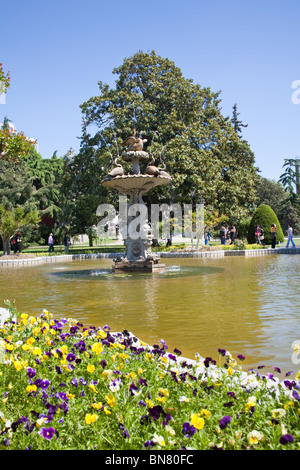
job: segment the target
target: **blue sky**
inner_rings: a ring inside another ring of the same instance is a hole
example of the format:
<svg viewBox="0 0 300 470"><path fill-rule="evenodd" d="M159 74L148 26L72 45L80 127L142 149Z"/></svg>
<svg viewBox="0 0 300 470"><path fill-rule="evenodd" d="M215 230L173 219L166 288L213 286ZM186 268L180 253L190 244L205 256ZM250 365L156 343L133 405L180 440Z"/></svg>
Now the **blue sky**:
<svg viewBox="0 0 300 470"><path fill-rule="evenodd" d="M249 126L242 133L255 154L256 163L263 177L278 180L285 158L300 157L299 125L300 119L300 81L297 89L292 88L293 81L300 80L299 36L300 0L273 1L199 0L152 0L148 2L139 1L65 0L46 2L34 0L16 0L12 2L2 2L0 13L0 28L1 32L0 59L5 70L11 72L11 86L6 96L5 104L0 104L0 121L6 116L11 119L18 130L38 140L39 150L44 159L50 157L56 149L61 156L71 147L79 151L82 119L79 105L97 93L99 79L113 87L117 77L111 71L122 64L124 59L141 50L145 52L153 50L159 55L174 61L185 77L214 91L220 91L222 114L231 116L233 104L237 103L240 119ZM292 93L297 100L292 101Z"/></svg>

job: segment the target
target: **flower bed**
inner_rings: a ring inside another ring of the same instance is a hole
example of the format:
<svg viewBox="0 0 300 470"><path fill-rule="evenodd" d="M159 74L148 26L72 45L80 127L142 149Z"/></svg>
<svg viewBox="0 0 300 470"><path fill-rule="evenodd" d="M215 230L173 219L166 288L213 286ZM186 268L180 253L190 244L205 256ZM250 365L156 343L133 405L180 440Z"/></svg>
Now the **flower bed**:
<svg viewBox="0 0 300 470"><path fill-rule="evenodd" d="M254 372L243 372L228 352L219 349L220 366L211 358L204 359L197 356L195 361L185 360L177 349L170 353L163 339L151 348L128 332L112 333L108 326L85 328L73 319L56 320L46 310L36 317L22 313L14 321L12 315L0 328L0 449L77 449L128 450L267 449L299 449L300 436L298 381L286 378L281 382L273 375ZM238 355L237 362L243 361L243 357Z"/></svg>

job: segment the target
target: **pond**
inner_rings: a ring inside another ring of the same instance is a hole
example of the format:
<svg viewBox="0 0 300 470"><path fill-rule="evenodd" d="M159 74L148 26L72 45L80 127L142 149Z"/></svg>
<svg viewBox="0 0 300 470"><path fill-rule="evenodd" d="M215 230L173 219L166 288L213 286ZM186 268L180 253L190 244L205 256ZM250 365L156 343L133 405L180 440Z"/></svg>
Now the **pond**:
<svg viewBox="0 0 300 470"><path fill-rule="evenodd" d="M166 267L165 273L145 274L113 275L111 271L112 260L106 259L64 262L24 267L0 267L0 298L14 301L18 310L38 316L45 308L57 318L68 317L75 318L86 326L109 326L114 331L128 330L144 341L152 345L164 338L171 353L176 346L185 357L193 358L196 352L205 357L209 356L218 361L218 348L226 349L233 355L241 354L245 356L244 368L266 365L265 370L272 370L275 365L285 372L292 370L296 373L300 368L292 358L292 343L300 340L300 264L298 255L270 255L247 258L242 256L221 258L183 259L162 259Z"/></svg>

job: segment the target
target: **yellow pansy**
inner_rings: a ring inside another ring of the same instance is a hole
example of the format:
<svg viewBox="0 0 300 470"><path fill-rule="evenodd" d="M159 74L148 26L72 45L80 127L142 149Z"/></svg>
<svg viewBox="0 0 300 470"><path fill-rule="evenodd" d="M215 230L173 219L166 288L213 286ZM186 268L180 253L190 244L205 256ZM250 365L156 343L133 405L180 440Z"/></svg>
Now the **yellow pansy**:
<svg viewBox="0 0 300 470"><path fill-rule="evenodd" d="M192 414L191 417L191 425L193 425L196 429L201 430L204 426L205 422L203 418L198 414Z"/></svg>
<svg viewBox="0 0 300 470"><path fill-rule="evenodd" d="M37 386L33 384L34 385L28 385L26 388L26 392L28 393L32 392L36 392L37 390Z"/></svg>
<svg viewBox="0 0 300 470"><path fill-rule="evenodd" d="M35 355L40 356L42 355L42 351L41 348L37 347L34 348L30 351Z"/></svg>
<svg viewBox="0 0 300 470"><path fill-rule="evenodd" d="M101 339L105 339L107 337L107 333L102 330L99 330L97 333L97 337L98 335Z"/></svg>
<svg viewBox="0 0 300 470"><path fill-rule="evenodd" d="M256 397L254 396L250 396L252 397L249 397L245 407L246 412L247 411L253 407L256 407L257 403L256 402Z"/></svg>
<svg viewBox="0 0 300 470"><path fill-rule="evenodd" d="M67 346L65 345L63 345L60 349L60 350L63 354L67 354L68 352Z"/></svg>
<svg viewBox="0 0 300 470"><path fill-rule="evenodd" d="M169 396L169 392L168 389L164 389L160 388L157 390L162 394L167 397Z"/></svg>
<svg viewBox="0 0 300 470"><path fill-rule="evenodd" d="M259 444L258 443L259 441L263 441L264 439L263 435L259 432L255 430L254 430L249 433L248 432L247 438L249 443L253 445Z"/></svg>
<svg viewBox="0 0 300 470"><path fill-rule="evenodd" d="M109 394L105 396L105 398L107 402L107 403L110 407L114 407L115 403L115 398L113 394L111 393L109 393Z"/></svg>
<svg viewBox="0 0 300 470"><path fill-rule="evenodd" d="M149 361L153 360L154 356L150 353L146 353L146 355L145 356L147 361Z"/></svg>
<svg viewBox="0 0 300 470"><path fill-rule="evenodd" d="M293 408L294 406L294 402L290 401L288 401L288 403L284 405L284 409L286 410L290 408Z"/></svg>
<svg viewBox="0 0 300 470"><path fill-rule="evenodd" d="M100 354L103 350L102 344L100 343L94 343L92 346L92 352L97 353L95 354Z"/></svg>
<svg viewBox="0 0 300 470"><path fill-rule="evenodd" d="M211 412L206 409L202 409L200 413L200 415L206 417L204 418L209 418L211 416Z"/></svg>
<svg viewBox="0 0 300 470"><path fill-rule="evenodd" d="M94 393L98 393L97 389L95 388L94 384L90 384L89 387Z"/></svg>
<svg viewBox="0 0 300 470"><path fill-rule="evenodd" d="M49 331L50 328L48 323L44 322L43 323L41 327L43 330Z"/></svg>
<svg viewBox="0 0 300 470"><path fill-rule="evenodd" d="M148 408L153 408L154 406L154 402L153 404L152 400L148 399L145 400L146 404L150 407Z"/></svg>
<svg viewBox="0 0 300 470"><path fill-rule="evenodd" d="M119 358L124 359L125 359L125 360L129 358L129 355L124 353L120 353L119 356Z"/></svg>
<svg viewBox="0 0 300 470"><path fill-rule="evenodd" d="M130 379L133 380L136 378L136 374L133 372L128 372L130 373L126 373L125 376Z"/></svg>
<svg viewBox="0 0 300 470"><path fill-rule="evenodd" d="M167 399L167 397L157 397L156 400L162 403L165 403Z"/></svg>
<svg viewBox="0 0 300 470"><path fill-rule="evenodd" d="M14 365L16 370L19 371L23 368L21 362L19 361L14 361Z"/></svg>
<svg viewBox="0 0 300 470"><path fill-rule="evenodd" d="M101 402L97 402L99 403L93 403L92 406L94 409L99 410L103 407L103 403Z"/></svg>
<svg viewBox="0 0 300 470"><path fill-rule="evenodd" d="M31 337L27 339L26 342L28 345L32 345L35 341L35 338L33 337Z"/></svg>
<svg viewBox="0 0 300 470"><path fill-rule="evenodd" d="M87 369L87 370L89 373L93 373L95 370L95 366L92 364L88 364Z"/></svg>
<svg viewBox="0 0 300 470"><path fill-rule="evenodd" d="M98 418L98 415L94 414L93 415L89 414L88 413L85 417L86 424L90 424L95 422Z"/></svg>

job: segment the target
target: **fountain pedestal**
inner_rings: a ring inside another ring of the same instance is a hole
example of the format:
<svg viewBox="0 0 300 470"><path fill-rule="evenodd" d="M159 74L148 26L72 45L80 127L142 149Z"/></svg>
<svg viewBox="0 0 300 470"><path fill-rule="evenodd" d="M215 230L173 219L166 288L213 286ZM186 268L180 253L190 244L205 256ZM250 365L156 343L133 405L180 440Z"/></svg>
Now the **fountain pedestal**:
<svg viewBox="0 0 300 470"><path fill-rule="evenodd" d="M146 216L143 220L143 224L138 225L132 234L132 225L135 221L136 217L136 208L140 214L147 214L147 207L141 196L154 187L170 183L171 178L167 173L160 174L159 168L148 165L146 172L151 170L154 174L140 174L140 161L145 161L149 159L149 154L142 150L144 140L135 137L135 133L125 141L130 143L128 149L123 155L123 160L132 162L132 174L123 175L121 165L118 165L118 173L115 177L113 169L102 182L103 186L115 189L130 198L127 207L127 222L126 233L124 237L126 250L124 257L115 259L113 269L114 273L137 272L155 272L164 269L165 265L161 264L159 256L151 252L152 238L152 232Z"/></svg>

